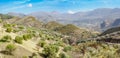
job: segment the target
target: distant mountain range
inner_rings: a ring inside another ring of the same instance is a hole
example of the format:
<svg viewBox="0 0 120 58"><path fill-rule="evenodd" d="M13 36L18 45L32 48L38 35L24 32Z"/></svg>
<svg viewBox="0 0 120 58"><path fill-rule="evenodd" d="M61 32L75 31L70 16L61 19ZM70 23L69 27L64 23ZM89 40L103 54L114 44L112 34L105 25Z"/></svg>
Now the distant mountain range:
<svg viewBox="0 0 120 58"><path fill-rule="evenodd" d="M114 22L112 21L114 21L119 18L120 18L120 8L116 8L112 9L108 8L99 8L91 11L83 12L78 12L73 14L65 13L55 12L57 11L51 12L45 12L41 11L35 12L28 14L29 16L33 16L42 21L46 22L53 21L57 21L64 24L69 24L67 23L71 24L74 24L81 27L88 28L90 29L99 31L101 26L100 25L104 22L105 22L109 25L110 24ZM13 14L18 15L14 13L11 14L10 12L9 15L15 15ZM21 16L23 16L25 15L17 14Z"/></svg>

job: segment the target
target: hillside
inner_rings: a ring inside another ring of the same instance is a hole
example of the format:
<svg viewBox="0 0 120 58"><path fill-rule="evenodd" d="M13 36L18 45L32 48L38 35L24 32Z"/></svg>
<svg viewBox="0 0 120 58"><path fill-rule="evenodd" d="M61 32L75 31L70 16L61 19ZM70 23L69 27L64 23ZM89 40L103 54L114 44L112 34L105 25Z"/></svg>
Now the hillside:
<svg viewBox="0 0 120 58"><path fill-rule="evenodd" d="M63 26L63 25L55 21L51 21L43 25L43 27L51 30L55 30L55 29Z"/></svg>
<svg viewBox="0 0 120 58"><path fill-rule="evenodd" d="M2 21L0 24L0 34L1 32L0 37L0 51L1 57L10 58L25 58L23 57L28 58L33 58L35 57L40 58L44 58L48 57L46 58L63 57L60 55L59 54L65 55L63 56L70 57L68 56L67 55L65 51L64 53L64 48L70 45L65 43L64 44L63 39L67 38L65 36L60 34L53 31L51 31L44 29L41 28L41 29L36 28L27 26L24 26L20 24L15 24L9 23L5 21Z"/></svg>
<svg viewBox="0 0 120 58"><path fill-rule="evenodd" d="M9 23L13 23L22 25L31 27L40 28L42 27L42 22L41 22L34 17L30 16L27 16L23 18L15 17L5 21L8 21Z"/></svg>
<svg viewBox="0 0 120 58"><path fill-rule="evenodd" d="M115 32L120 31L120 27L113 27L115 28L111 28L103 32L101 35L104 35Z"/></svg>
<svg viewBox="0 0 120 58"><path fill-rule="evenodd" d="M15 17L11 19L7 20L0 20L0 55L3 55L0 57L11 58L48 58L89 58L87 57L96 58L115 58L119 58L119 50L120 45L115 43L119 43L119 34L120 36L119 30L119 26L118 29L114 28L112 28L116 30L115 31L109 32L109 30L106 31L110 33L101 34L103 35L99 36L96 35L100 34L94 31L90 31L86 29L82 28L80 28L72 24L63 25L54 21L53 21L46 23L42 23L42 26L41 24L39 28L39 24L42 22L37 21L34 17L29 16L27 17L21 18ZM36 26L35 23L38 23Z"/></svg>
<svg viewBox="0 0 120 58"><path fill-rule="evenodd" d="M97 36L98 33L93 33L96 31L92 31L92 32L84 28L85 29L81 28L80 28L72 24L69 24L65 25L55 21L51 21L46 23L42 22L41 22L34 17L30 16L26 16L28 17L21 18L15 17L11 19L7 20L6 21L10 23L13 23L23 25L29 27L39 28L43 28L44 30L44 28L50 30L60 33L66 35L81 39L85 39L90 37L94 37Z"/></svg>
<svg viewBox="0 0 120 58"><path fill-rule="evenodd" d="M65 35L69 35L77 38L78 39L84 39L92 37L94 37L98 34L97 33L93 33L96 31L90 32L92 31L82 28L80 28L72 24L68 24L62 27L57 28L54 30Z"/></svg>

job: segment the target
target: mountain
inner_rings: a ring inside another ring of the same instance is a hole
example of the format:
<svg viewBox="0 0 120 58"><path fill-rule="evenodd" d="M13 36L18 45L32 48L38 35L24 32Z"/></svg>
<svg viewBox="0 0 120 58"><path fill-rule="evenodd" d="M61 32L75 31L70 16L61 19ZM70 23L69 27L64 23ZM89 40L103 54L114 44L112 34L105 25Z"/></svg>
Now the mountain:
<svg viewBox="0 0 120 58"><path fill-rule="evenodd" d="M13 16L21 17L21 18L26 16L26 15L22 13L10 12L6 14Z"/></svg>
<svg viewBox="0 0 120 58"><path fill-rule="evenodd" d="M2 20L7 19L9 19L15 17L7 14L0 14L0 19L4 19Z"/></svg>
<svg viewBox="0 0 120 58"><path fill-rule="evenodd" d="M108 24L108 25L112 23L114 22L112 21L114 21L118 18L120 18L120 9L118 8L112 8L114 9L110 8L97 8L99 9L90 10L92 11L81 12L77 12L73 14L59 12L55 11L51 12L47 12L41 11L33 12L29 14L26 15L21 13L16 13L12 12L8 13L9 15L21 17L22 18L26 16L33 16L40 20L40 21L47 22L51 21L55 21L59 22L63 24L72 24L76 25L80 27L87 28L92 30L101 31L103 29L105 29L100 26L104 21ZM109 29L108 27L107 29Z"/></svg>
<svg viewBox="0 0 120 58"><path fill-rule="evenodd" d="M106 8L99 8L91 11L83 12L79 12L72 14L67 13L63 13L55 12L56 13L52 12L42 12L42 11L30 13L29 15L30 15L34 16L42 21L48 21L46 22L53 20L51 21L55 21L65 24L69 24L67 23L72 24L74 24L78 26L87 28L95 30L99 30L100 29L100 25L103 21L107 21L107 23L110 23L116 19L120 17L120 9L118 8L112 8L114 9ZM95 27L97 27L97 29L92 29ZM89 27L90 26L92 27Z"/></svg>
<svg viewBox="0 0 120 58"><path fill-rule="evenodd" d="M102 23L101 24L101 29L103 29L103 31L104 31L111 28L115 27L119 27L120 25L120 19L118 18L116 19L112 22L108 24L107 21L105 21Z"/></svg>

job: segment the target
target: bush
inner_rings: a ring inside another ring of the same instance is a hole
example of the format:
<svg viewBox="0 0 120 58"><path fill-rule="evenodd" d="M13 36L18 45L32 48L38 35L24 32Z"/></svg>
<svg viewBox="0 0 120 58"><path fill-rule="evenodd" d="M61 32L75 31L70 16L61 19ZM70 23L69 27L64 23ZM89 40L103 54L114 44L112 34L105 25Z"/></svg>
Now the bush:
<svg viewBox="0 0 120 58"><path fill-rule="evenodd" d="M43 51L44 57L45 58L57 58L57 55L56 54L58 53L59 47L55 45L48 45L50 46L45 46Z"/></svg>
<svg viewBox="0 0 120 58"><path fill-rule="evenodd" d="M14 29L13 32L14 33L19 32L21 30Z"/></svg>
<svg viewBox="0 0 120 58"><path fill-rule="evenodd" d="M21 44L23 43L23 40L22 42L23 38L19 36L16 36L15 38L15 42Z"/></svg>
<svg viewBox="0 0 120 58"><path fill-rule="evenodd" d="M2 21L4 20L0 19L0 23L2 23Z"/></svg>
<svg viewBox="0 0 120 58"><path fill-rule="evenodd" d="M10 37L12 36L7 35L5 36L0 40L3 42L10 42L12 38Z"/></svg>
<svg viewBox="0 0 120 58"><path fill-rule="evenodd" d="M71 46L67 46L65 47L63 47L65 48L62 50L66 52L71 50Z"/></svg>
<svg viewBox="0 0 120 58"><path fill-rule="evenodd" d="M39 41L38 46L43 47L47 44L46 43L45 41Z"/></svg>
<svg viewBox="0 0 120 58"><path fill-rule="evenodd" d="M42 38L46 38L46 35L45 34L41 34L41 33L38 35Z"/></svg>
<svg viewBox="0 0 120 58"><path fill-rule="evenodd" d="M8 27L12 27L11 24L9 24L5 23L3 26L3 27L8 28Z"/></svg>
<svg viewBox="0 0 120 58"><path fill-rule="evenodd" d="M10 52L9 53L13 52L16 48L14 44L8 44L6 47L6 51Z"/></svg>
<svg viewBox="0 0 120 58"><path fill-rule="evenodd" d="M12 28L10 27L9 26L6 30L6 32L10 32L8 33L12 32Z"/></svg>
<svg viewBox="0 0 120 58"><path fill-rule="evenodd" d="M28 36L25 34L24 33L23 38L24 40L28 40Z"/></svg>
<svg viewBox="0 0 120 58"><path fill-rule="evenodd" d="M59 58L70 58L64 53L60 53L59 56Z"/></svg>
<svg viewBox="0 0 120 58"><path fill-rule="evenodd" d="M12 27L14 27L18 24L11 24Z"/></svg>
<svg viewBox="0 0 120 58"><path fill-rule="evenodd" d="M23 36L23 39L26 40L30 39L34 36L36 35L32 33L28 34L24 34Z"/></svg>
<svg viewBox="0 0 120 58"><path fill-rule="evenodd" d="M33 34L27 34L27 35L30 40L33 36Z"/></svg>
<svg viewBox="0 0 120 58"><path fill-rule="evenodd" d="M24 29L24 27L22 26L17 27L20 29Z"/></svg>
<svg viewBox="0 0 120 58"><path fill-rule="evenodd" d="M59 40L59 41L56 42L55 45L63 47L65 46L64 43L65 42L63 42Z"/></svg>

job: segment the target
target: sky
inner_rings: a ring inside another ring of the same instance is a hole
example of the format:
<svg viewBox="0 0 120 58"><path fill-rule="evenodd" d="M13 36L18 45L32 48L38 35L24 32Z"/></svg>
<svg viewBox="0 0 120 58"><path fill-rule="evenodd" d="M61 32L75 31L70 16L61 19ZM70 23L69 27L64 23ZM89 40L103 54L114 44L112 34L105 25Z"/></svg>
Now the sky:
<svg viewBox="0 0 120 58"><path fill-rule="evenodd" d="M74 13L80 11L87 11L99 8L120 8L120 0L0 0L0 13L5 13L12 12L23 13L28 14L34 12L41 11L50 12L55 11L65 13L63 12Z"/></svg>

